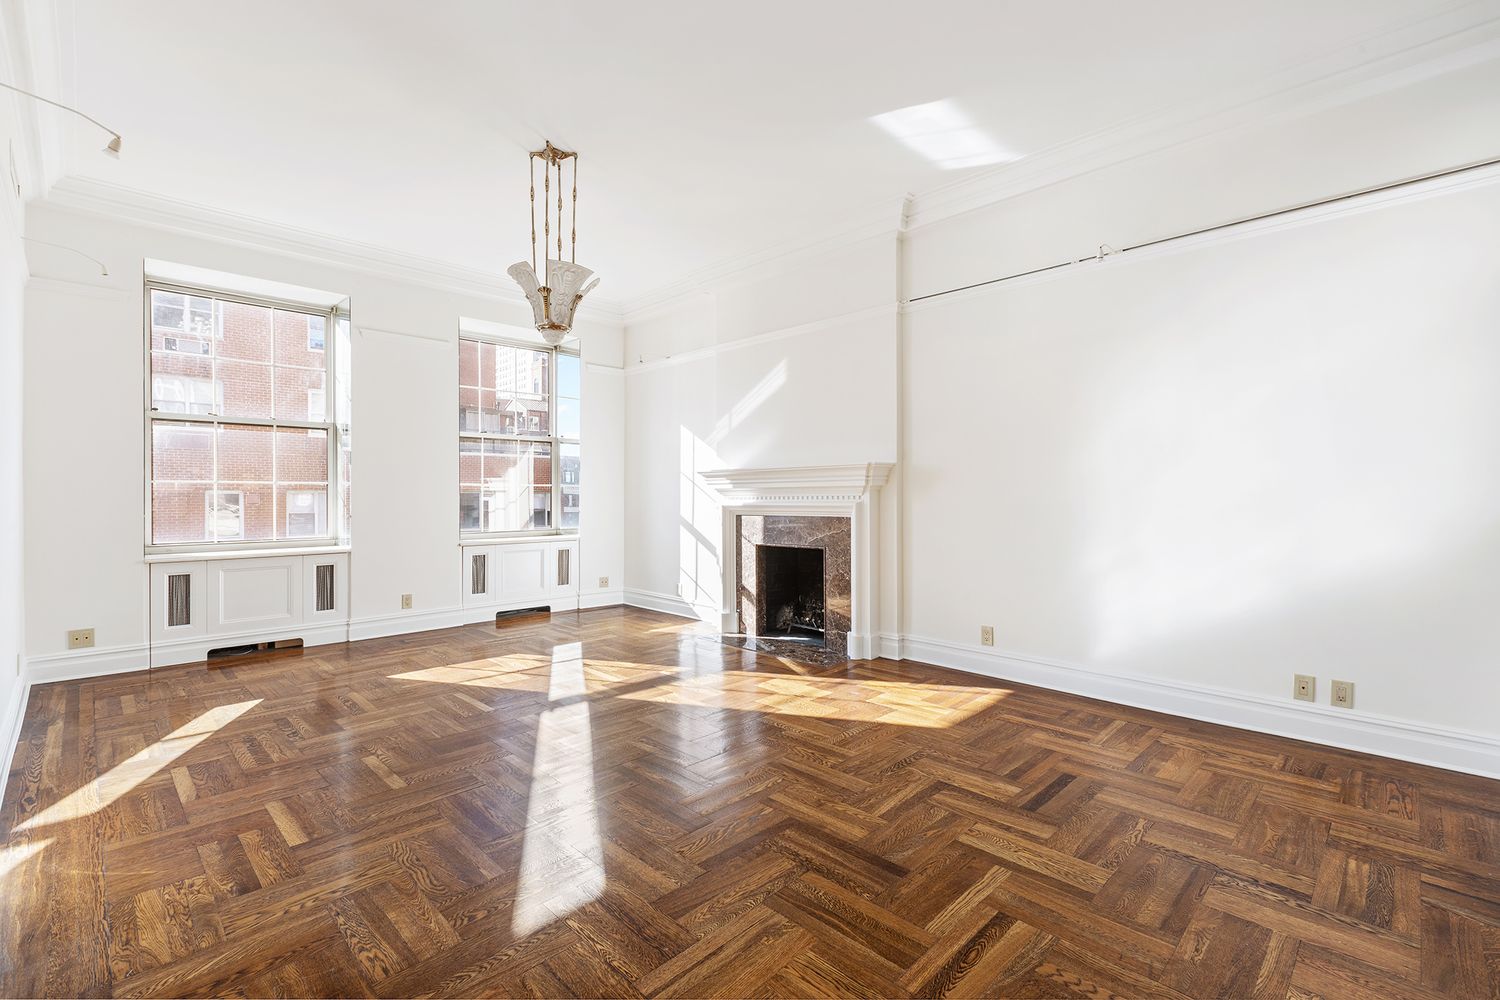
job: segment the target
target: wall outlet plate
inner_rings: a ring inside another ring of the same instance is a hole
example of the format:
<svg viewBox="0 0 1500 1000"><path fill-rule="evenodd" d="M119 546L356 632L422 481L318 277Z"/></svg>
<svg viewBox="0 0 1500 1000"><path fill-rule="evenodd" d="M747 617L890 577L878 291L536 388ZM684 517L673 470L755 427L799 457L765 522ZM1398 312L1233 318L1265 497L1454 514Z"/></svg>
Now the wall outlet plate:
<svg viewBox="0 0 1500 1000"><path fill-rule="evenodd" d="M1315 702L1316 678L1311 675L1294 675L1294 699L1310 702Z"/></svg>
<svg viewBox="0 0 1500 1000"><path fill-rule="evenodd" d="M981 645L993 647L995 643L994 630L993 626L987 625L983 625L980 629L980 637Z"/></svg>
<svg viewBox="0 0 1500 1000"><path fill-rule="evenodd" d="M607 589L609 586L609 577L605 576L598 577L598 585L600 589Z"/></svg>
<svg viewBox="0 0 1500 1000"><path fill-rule="evenodd" d="M74 649L91 647L95 646L95 632L93 628L73 630L68 632L68 649Z"/></svg>
<svg viewBox="0 0 1500 1000"><path fill-rule="evenodd" d="M401 598L401 608L404 610L412 609L413 605L413 595L409 594L403 594Z"/></svg>
<svg viewBox="0 0 1500 1000"><path fill-rule="evenodd" d="M1346 708L1352 708L1354 704L1354 682L1335 680L1331 683L1330 703L1333 707Z"/></svg>

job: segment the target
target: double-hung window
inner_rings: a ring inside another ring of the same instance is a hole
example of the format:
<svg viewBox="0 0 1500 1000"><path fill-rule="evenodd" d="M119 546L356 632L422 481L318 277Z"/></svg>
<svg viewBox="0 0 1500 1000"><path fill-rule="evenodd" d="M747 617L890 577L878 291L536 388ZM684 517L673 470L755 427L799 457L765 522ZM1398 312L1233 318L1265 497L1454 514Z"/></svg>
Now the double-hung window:
<svg viewBox="0 0 1500 1000"><path fill-rule="evenodd" d="M480 339L465 334L459 341L459 526L462 535L491 535L578 529L579 501L581 362L577 355L544 347Z"/></svg>
<svg viewBox="0 0 1500 1000"><path fill-rule="evenodd" d="M348 315L342 309L233 296L225 293L153 283L147 286L148 394L146 417L150 471L148 546L192 549L224 544L259 546L329 544L347 537L348 484L347 363Z"/></svg>

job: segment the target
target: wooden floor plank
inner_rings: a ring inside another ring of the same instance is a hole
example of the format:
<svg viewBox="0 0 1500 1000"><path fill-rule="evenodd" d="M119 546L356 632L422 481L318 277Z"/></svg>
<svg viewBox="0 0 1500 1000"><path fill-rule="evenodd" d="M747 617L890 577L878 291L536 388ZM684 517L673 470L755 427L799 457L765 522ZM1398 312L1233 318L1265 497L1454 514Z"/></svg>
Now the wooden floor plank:
<svg viewBox="0 0 1500 1000"><path fill-rule="evenodd" d="M1189 721L908 662L870 661L812 665L723 645L700 624L634 609L605 609L325 647L208 670L203 664L41 686L32 690L0 813L0 996L300 995L305 996L1259 996L1500 997L1500 783Z"/></svg>

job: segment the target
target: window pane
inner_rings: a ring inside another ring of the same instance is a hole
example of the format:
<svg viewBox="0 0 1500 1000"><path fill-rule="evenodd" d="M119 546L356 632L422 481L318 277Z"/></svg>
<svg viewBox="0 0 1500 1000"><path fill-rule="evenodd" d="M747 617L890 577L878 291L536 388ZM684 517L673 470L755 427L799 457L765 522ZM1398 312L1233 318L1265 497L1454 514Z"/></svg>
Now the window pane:
<svg viewBox="0 0 1500 1000"><path fill-rule="evenodd" d="M185 328L186 302L182 294L153 290L152 295L152 321L153 337L160 333L182 333Z"/></svg>
<svg viewBox="0 0 1500 1000"><path fill-rule="evenodd" d="M269 418L273 415L272 382L272 369L269 364L255 363L219 358L216 363L216 371L223 399L222 416Z"/></svg>
<svg viewBox="0 0 1500 1000"><path fill-rule="evenodd" d="M221 480L218 485L219 506L210 525L224 531L239 527L240 535L221 535L210 539L216 541L270 541L276 538L275 508L273 488L270 483L257 481L247 482L231 480ZM231 510L225 507L238 506L238 516Z"/></svg>
<svg viewBox="0 0 1500 1000"><path fill-rule="evenodd" d="M229 358L267 363L272 362L272 310L265 307L236 302L220 302L221 317L221 334L218 339L216 353L221 358Z"/></svg>
<svg viewBox="0 0 1500 1000"><path fill-rule="evenodd" d="M275 374L275 417L279 420L326 421L325 371L318 369L277 367Z"/></svg>
<svg viewBox="0 0 1500 1000"><path fill-rule="evenodd" d="M152 534L154 543L163 544L204 541L208 539L203 496L212 488L214 468L214 433L211 427L188 424L157 422L152 425Z"/></svg>
<svg viewBox="0 0 1500 1000"><path fill-rule="evenodd" d="M559 460L561 484L561 510L559 516L559 527L567 529L576 529L579 525L580 475L580 446L576 444L562 444L559 449Z"/></svg>
<svg viewBox="0 0 1500 1000"><path fill-rule="evenodd" d="M480 487L484 530L493 532L525 530L550 527L551 445L543 443L496 441L487 441L483 443Z"/></svg>
<svg viewBox="0 0 1500 1000"><path fill-rule="evenodd" d="M576 439L581 436L580 404L581 386L581 359L575 355L559 354L557 358L558 371L557 380L557 437Z"/></svg>
<svg viewBox="0 0 1500 1000"><path fill-rule="evenodd" d="M486 409L486 419L492 411L498 420L514 428L495 432L534 436L551 436L549 413L550 377L548 368L549 352L502 345L482 345L489 350L480 357L493 356L493 379L483 378L490 373L482 372L482 378L496 390L494 400L482 399L481 404Z"/></svg>
<svg viewBox="0 0 1500 1000"><path fill-rule="evenodd" d="M275 310L273 317L275 344L275 362L280 365L323 369L325 362L325 317L284 310Z"/></svg>

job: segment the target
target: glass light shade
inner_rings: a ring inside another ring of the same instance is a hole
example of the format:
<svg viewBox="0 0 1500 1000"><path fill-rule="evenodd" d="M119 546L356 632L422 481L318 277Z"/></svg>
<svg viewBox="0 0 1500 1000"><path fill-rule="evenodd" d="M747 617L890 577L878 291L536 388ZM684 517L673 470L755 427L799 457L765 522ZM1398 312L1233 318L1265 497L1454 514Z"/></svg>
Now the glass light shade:
<svg viewBox="0 0 1500 1000"><path fill-rule="evenodd" d="M550 346L559 345L570 330L578 303L598 284L598 279L588 282L593 273L590 269L573 263L548 259L547 264L547 285L541 286L531 265L523 261L513 265L506 271L521 288L533 310L535 325Z"/></svg>

